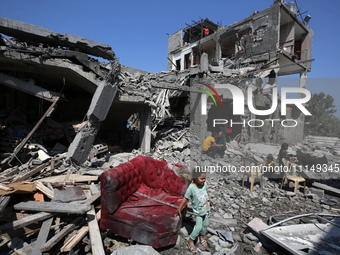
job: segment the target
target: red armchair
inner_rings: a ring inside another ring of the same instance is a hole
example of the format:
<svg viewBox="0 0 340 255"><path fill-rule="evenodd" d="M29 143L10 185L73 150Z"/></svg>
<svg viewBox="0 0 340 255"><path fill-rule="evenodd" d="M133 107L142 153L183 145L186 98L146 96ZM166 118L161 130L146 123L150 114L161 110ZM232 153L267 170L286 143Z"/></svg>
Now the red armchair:
<svg viewBox="0 0 340 255"><path fill-rule="evenodd" d="M181 223L179 216L175 216L176 209L167 205L157 202L147 197L136 194L136 191L156 199L179 206L189 183L178 173L182 171L187 172L186 166L176 165L142 156L138 156L128 162L106 171L102 173L100 178L101 188L101 216L100 227L104 230L109 230L114 233L143 244L151 245L155 248L163 247L174 244L177 239L178 233Z"/></svg>

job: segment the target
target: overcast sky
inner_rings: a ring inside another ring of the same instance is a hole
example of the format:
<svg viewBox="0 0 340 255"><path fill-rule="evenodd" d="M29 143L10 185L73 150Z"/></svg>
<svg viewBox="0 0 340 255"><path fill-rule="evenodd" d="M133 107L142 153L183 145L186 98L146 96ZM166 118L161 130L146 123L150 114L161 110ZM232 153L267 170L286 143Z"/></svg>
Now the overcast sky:
<svg viewBox="0 0 340 255"><path fill-rule="evenodd" d="M168 35L173 33L197 20L207 18L214 22L227 26L248 17L255 11L261 11L269 7L275 1L269 0L248 0L238 1L216 0L174 0L170 1L156 0L137 0L121 1L99 0L95 1L81 0L61 0L57 1L37 0L1 0L0 16L44 27L59 33L69 33L84 37L98 42L110 45L119 59L121 64L151 72L165 71L167 64L167 51ZM307 11L311 15L310 26L314 32L313 51L312 55L315 60L312 65L312 72L308 73L308 78L340 78L338 65L340 33L339 24L340 0L296 0L301 13ZM318 93L322 91L333 96L338 110L336 114L340 118L340 79L325 79L307 83L307 88L313 93Z"/></svg>

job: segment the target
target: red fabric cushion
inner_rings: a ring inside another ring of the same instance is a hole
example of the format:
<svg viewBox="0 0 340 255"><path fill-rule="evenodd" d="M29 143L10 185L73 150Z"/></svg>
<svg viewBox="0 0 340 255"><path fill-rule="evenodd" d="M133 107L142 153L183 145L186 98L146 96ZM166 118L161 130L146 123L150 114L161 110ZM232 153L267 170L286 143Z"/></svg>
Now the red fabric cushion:
<svg viewBox="0 0 340 255"><path fill-rule="evenodd" d="M181 177L177 171L181 168L187 169L188 167L176 164L171 164L164 161L160 161L152 159L146 160L146 167L145 178L144 183L149 187L154 189L158 189L162 188L171 193L172 194L180 195L184 196L187 186L185 180Z"/></svg>
<svg viewBox="0 0 340 255"><path fill-rule="evenodd" d="M126 163L120 165L114 168L104 172L101 176L101 196L102 204L103 200L109 213L114 213L122 203L136 191L144 181L145 175L145 159L137 157Z"/></svg>
<svg viewBox="0 0 340 255"><path fill-rule="evenodd" d="M176 208L171 207L139 195L135 193L126 200L113 215L111 215L103 221L101 221L101 226L104 225L113 232L121 235L127 238L132 239L138 242L151 245L156 248L167 246L176 243L178 232L181 222L179 216L175 216L176 212ZM179 206L183 198L183 197L176 195L172 195L161 189L151 189L144 184L142 184L138 190L138 192L163 201Z"/></svg>
<svg viewBox="0 0 340 255"><path fill-rule="evenodd" d="M102 212L100 224L101 228L105 230L110 229L112 232L141 243L151 245L156 248L167 246L176 243L178 232L181 222L179 217L175 215L176 209L136 194L136 191L157 199L179 206L183 198L182 195L186 192L187 185L183 178L178 175L174 170L187 167L179 165L175 166L163 161L156 160L142 156L138 156L130 161L114 168L104 172L101 176L101 208Z"/></svg>

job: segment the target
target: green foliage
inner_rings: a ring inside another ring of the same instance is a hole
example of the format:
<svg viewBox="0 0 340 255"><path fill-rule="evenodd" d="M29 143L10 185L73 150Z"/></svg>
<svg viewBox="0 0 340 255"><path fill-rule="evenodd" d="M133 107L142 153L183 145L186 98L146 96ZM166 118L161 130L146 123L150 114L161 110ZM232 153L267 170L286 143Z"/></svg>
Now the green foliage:
<svg viewBox="0 0 340 255"><path fill-rule="evenodd" d="M311 100L308 103L307 109L311 112L312 116L306 116L305 121L305 135L326 136L336 137L340 137L340 119L333 115L336 111L335 107L333 103L334 99L331 95L326 95L322 92L317 94L312 94Z"/></svg>

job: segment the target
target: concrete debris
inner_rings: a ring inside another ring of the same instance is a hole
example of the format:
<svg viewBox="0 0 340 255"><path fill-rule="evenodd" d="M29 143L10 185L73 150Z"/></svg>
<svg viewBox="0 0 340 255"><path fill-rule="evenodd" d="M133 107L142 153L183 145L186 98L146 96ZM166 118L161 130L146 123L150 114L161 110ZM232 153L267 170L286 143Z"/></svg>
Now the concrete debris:
<svg viewBox="0 0 340 255"><path fill-rule="evenodd" d="M127 254L132 255L159 255L159 253L154 249L150 246L142 245L135 245L133 246L121 248L111 253L111 255L123 255Z"/></svg>
<svg viewBox="0 0 340 255"><path fill-rule="evenodd" d="M326 214L303 214L305 215L294 216L281 221L261 231L261 233L269 239L277 244L291 254L301 254L301 250L312 251L316 254L338 254L340 250L340 247L337 241L340 235L339 226L340 219L338 215ZM302 224L295 224L293 220L304 218ZM327 242L323 241L327 238Z"/></svg>
<svg viewBox="0 0 340 255"><path fill-rule="evenodd" d="M197 244L202 253L218 255L273 254L282 252L282 248L264 236L261 231L290 215L325 213L340 214L340 183L337 177L339 170L340 142L338 138L308 136L303 138L304 118L295 107L287 106L287 116L280 116L279 108L268 115L268 119L295 120L300 122L293 133L289 127L271 124L259 119L264 125L252 128L240 125L232 128L227 126L222 130L228 135L224 152L213 158L202 152L202 144L208 132L215 131L208 116L215 116L213 102L207 99L207 114L202 114L199 100L204 97L201 87L208 85L216 88L221 96L221 107L230 111L236 104L230 91L219 91L219 86L229 84L240 90L242 95L251 87L255 109L269 109L272 104L278 76L300 73L300 88L306 88L305 77L311 69L311 53L313 33L307 24L301 23L283 1L276 1L272 6L228 27L219 26L208 19L201 20L169 36L168 55L168 72L151 73L121 65L110 46L73 35L57 33L44 28L0 17L0 187L1 237L0 250L10 253L27 254L40 251L51 255L53 250L73 254L140 254L189 255L187 240L195 223L190 203L175 245L158 251L99 229L100 205L99 176L105 171L128 161L139 155L208 171L207 181L211 200L213 204L207 237L208 247ZM247 185L242 187L243 174L238 171L243 165L242 157L251 159L262 170L268 155L272 154L276 167L281 142L289 143L288 155L294 159L300 176L307 180L307 192L304 196L300 185L296 194L293 186L279 187L283 176L280 172L263 172L264 188L256 181L252 192ZM247 109L237 122L249 122L256 114ZM211 33L205 37L200 33L202 26L208 26ZM291 33L286 25L280 25L280 19L295 25ZM110 62L101 62L92 56L105 58ZM294 219L299 224L305 219ZM217 118L225 118L216 113Z"/></svg>

